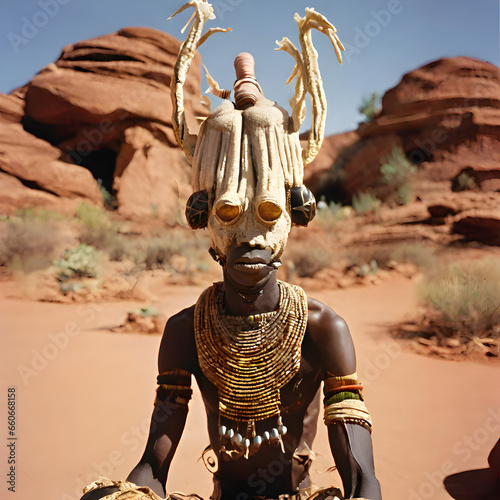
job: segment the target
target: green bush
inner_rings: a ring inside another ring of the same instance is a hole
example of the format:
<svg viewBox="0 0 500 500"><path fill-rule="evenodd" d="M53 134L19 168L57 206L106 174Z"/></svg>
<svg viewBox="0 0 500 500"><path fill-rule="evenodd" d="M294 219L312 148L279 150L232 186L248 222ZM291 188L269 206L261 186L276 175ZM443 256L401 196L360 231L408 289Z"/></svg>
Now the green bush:
<svg viewBox="0 0 500 500"><path fill-rule="evenodd" d="M393 192L392 195L396 203L404 205L410 202L413 196L413 180L416 173L416 167L407 159L403 150L399 146L394 146L391 155L387 156L380 168L381 178L381 182L385 185L389 186Z"/></svg>
<svg viewBox="0 0 500 500"><path fill-rule="evenodd" d="M459 191L474 190L478 188L478 186L474 178L466 172L462 172L456 177L456 182L455 191Z"/></svg>
<svg viewBox="0 0 500 500"><path fill-rule="evenodd" d="M359 215L364 215L370 213L376 213L379 209L382 203L380 199L379 199L371 193L366 192L355 193L352 199L352 206L355 212Z"/></svg>
<svg viewBox="0 0 500 500"><path fill-rule="evenodd" d="M500 263L492 259L482 259L482 260L466 263L454 263L442 268L437 268L433 274L427 274L419 285L417 290L419 298L423 303L442 315L443 321L455 331L473 335L492 328L500 322Z"/></svg>
<svg viewBox="0 0 500 500"><path fill-rule="evenodd" d="M78 247L66 250L60 258L53 263L59 268L59 277L64 280L74 277L83 277L96 278L100 276L101 270L101 253L91 246L84 244L80 244Z"/></svg>
<svg viewBox="0 0 500 500"><path fill-rule="evenodd" d="M365 96L363 97L361 103L358 108L359 113L365 116L364 122L368 122L371 121L374 115L380 111L379 103L380 99L378 94L376 92L372 92L369 97Z"/></svg>
<svg viewBox="0 0 500 500"><path fill-rule="evenodd" d="M117 201L115 196L109 191L106 188L102 183L103 182L99 182L99 186L103 199L104 203L107 208L111 210L115 210L117 207Z"/></svg>
<svg viewBox="0 0 500 500"><path fill-rule="evenodd" d="M128 311L129 314L135 314L139 315L143 317L152 317L157 316L160 314L158 310L153 307L146 306Z"/></svg>

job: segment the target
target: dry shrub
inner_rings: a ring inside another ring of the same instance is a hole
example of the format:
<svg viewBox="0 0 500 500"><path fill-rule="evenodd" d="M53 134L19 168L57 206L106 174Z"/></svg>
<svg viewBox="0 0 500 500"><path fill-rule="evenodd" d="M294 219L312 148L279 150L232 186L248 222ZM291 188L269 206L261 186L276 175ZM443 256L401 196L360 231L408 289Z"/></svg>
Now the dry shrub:
<svg viewBox="0 0 500 500"><path fill-rule="evenodd" d="M12 271L30 272L49 267L57 254L57 247L56 243L59 239L61 234L59 221L62 217L58 214L53 215L47 212L36 214L32 211L23 211L18 215L4 220L0 225L0 263Z"/></svg>
<svg viewBox="0 0 500 500"><path fill-rule="evenodd" d="M413 339L411 344L417 352L441 357L447 359L460 359L472 353L482 356L499 357L500 350L500 260L491 258L484 258L476 261L457 262L447 265L436 265L425 273L417 284L417 294L421 304L418 315L413 319L393 326L392 332L401 339Z"/></svg>
<svg viewBox="0 0 500 500"><path fill-rule="evenodd" d="M393 253L394 249L389 245L367 245L359 247L350 250L346 257L348 264L348 268L354 267L365 268L367 266L373 271L377 271L375 269L387 267L393 258Z"/></svg>
<svg viewBox="0 0 500 500"><path fill-rule="evenodd" d="M368 245L352 249L346 257L350 267L369 268L371 272L375 272L379 269L392 269L395 264L413 264L421 271L434 268L436 264L435 251L433 247L420 243L410 243L396 246L392 245Z"/></svg>
<svg viewBox="0 0 500 500"><path fill-rule="evenodd" d="M458 335L469 337L474 336L482 336L486 333L495 337L499 335L498 326L500 322L500 264L497 259L485 258L481 260L461 263L453 263L445 267L435 267L433 273L427 273L417 287L417 293L421 302L441 315L443 324Z"/></svg>
<svg viewBox="0 0 500 500"><path fill-rule="evenodd" d="M80 222L79 229L79 241L83 244L91 246L97 249L105 251L108 255L110 260L115 261L121 260L126 256L127 238L121 232L121 224L112 220L109 213L102 209L82 203L78 207L76 213L76 218Z"/></svg>
<svg viewBox="0 0 500 500"><path fill-rule="evenodd" d="M320 270L330 267L333 257L333 251L328 247L317 242L310 245L295 245L287 251L287 261L291 262L290 273L298 275L300 277L312 277Z"/></svg>
<svg viewBox="0 0 500 500"><path fill-rule="evenodd" d="M401 147L394 146L391 154L383 159L383 163L380 168L381 177L378 189L381 197L388 202L393 201L398 204L404 205L410 202L413 197L413 183L417 169L409 160Z"/></svg>
<svg viewBox="0 0 500 500"><path fill-rule="evenodd" d="M353 195L352 200L352 206L355 212L359 215L364 215L372 213L377 213L383 203L375 195L369 192L360 192Z"/></svg>
<svg viewBox="0 0 500 500"><path fill-rule="evenodd" d="M178 255L179 251L179 247L174 237L170 236L154 237L144 238L136 241L130 250L130 255L139 268L148 270L161 268L166 269L174 255Z"/></svg>
<svg viewBox="0 0 500 500"><path fill-rule="evenodd" d="M325 231L329 231L335 228L338 224L340 222L350 217L353 210L351 206L343 206L341 203L331 202L327 204L324 200L320 200L317 205L316 217L313 220L313 225L318 225Z"/></svg>
<svg viewBox="0 0 500 500"><path fill-rule="evenodd" d="M210 258L208 252L210 245L208 238L194 233L191 229L180 228L169 230L164 234L142 238L135 241L129 248L128 253L138 269L167 269L179 272L184 272L188 273L196 271L206 271L209 266L209 262ZM174 257L182 257L182 264L179 264L179 258L174 265Z"/></svg>
<svg viewBox="0 0 500 500"><path fill-rule="evenodd" d="M414 264L421 272L435 268L437 264L436 261L435 249L431 246L420 243L411 243L407 244L403 244L395 248L391 253L392 259L399 263L409 263Z"/></svg>

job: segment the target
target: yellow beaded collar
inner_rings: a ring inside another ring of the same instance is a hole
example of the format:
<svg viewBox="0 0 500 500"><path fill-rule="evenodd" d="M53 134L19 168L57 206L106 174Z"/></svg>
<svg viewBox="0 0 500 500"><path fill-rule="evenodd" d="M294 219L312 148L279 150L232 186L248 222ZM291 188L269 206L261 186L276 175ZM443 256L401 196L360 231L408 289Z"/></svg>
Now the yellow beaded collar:
<svg viewBox="0 0 500 500"><path fill-rule="evenodd" d="M300 363L301 346L307 323L307 298L302 288L279 281L280 293L279 307L277 311L247 317L225 315L223 307L223 283L217 283L207 289L200 297L195 308L195 336L200 366L204 374L218 388L220 401L219 406L220 415L236 421L256 421L280 414L280 389L297 373Z"/></svg>

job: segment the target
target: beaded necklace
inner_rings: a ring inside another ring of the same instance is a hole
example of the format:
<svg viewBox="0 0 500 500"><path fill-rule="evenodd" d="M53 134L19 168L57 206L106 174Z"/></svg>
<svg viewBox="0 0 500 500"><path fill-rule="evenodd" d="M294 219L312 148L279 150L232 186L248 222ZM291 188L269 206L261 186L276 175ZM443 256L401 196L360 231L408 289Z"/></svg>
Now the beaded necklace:
<svg viewBox="0 0 500 500"><path fill-rule="evenodd" d="M217 387L219 399L219 432L221 439L221 452L224 458L237 458L255 452L264 441L284 447L281 438L287 431L282 422L280 410L280 389L294 377L300 367L301 346L307 323L307 297L301 288L278 280L280 292L279 306L276 311L249 316L229 316L224 311L224 292L222 283L217 283L203 292L195 306L195 337L200 366L206 378ZM277 416L277 426L257 436L255 422Z"/></svg>

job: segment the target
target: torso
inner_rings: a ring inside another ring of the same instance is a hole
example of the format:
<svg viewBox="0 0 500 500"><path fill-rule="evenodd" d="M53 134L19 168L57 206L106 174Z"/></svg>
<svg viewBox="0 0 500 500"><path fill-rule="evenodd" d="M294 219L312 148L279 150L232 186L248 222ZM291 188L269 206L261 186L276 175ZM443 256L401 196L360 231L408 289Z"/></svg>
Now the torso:
<svg viewBox="0 0 500 500"><path fill-rule="evenodd" d="M307 329L302 342L300 368L293 378L281 389L281 399L283 423L288 427L288 432L283 438L285 453L278 447L272 447L267 444L262 445L258 451L247 459L243 457L225 462L220 456L219 449L221 445L218 430L218 389L209 381L200 368L194 340L193 309L186 310L191 326L188 335L193 337L189 341L185 336L188 332L186 327L183 333L184 339L183 348L191 352L183 352L183 358L191 360L190 370L195 377L205 404L211 446L218 458L218 470L214 476L221 486L222 498L238 498L237 493L243 493L249 496L242 496L241 500L255 496L262 496L266 498L275 498L280 494L294 492L307 476L307 470L310 464L307 455L315 435L319 408L319 389L322 378L321 370L317 366L315 348ZM257 431L275 426L275 419L271 418L256 423ZM302 458L291 460L297 449Z"/></svg>
<svg viewBox="0 0 500 500"><path fill-rule="evenodd" d="M201 392L207 413L208 427L211 446L218 458L218 470L215 475L222 488L223 498L237 498L237 493L244 492L250 495L274 498L283 493L292 493L306 477L309 463L306 459L300 466L295 459L292 471L292 456L299 447L303 453L312 446L312 442L315 436L319 405L319 388L321 381L321 375L307 360L307 350L308 338L306 333L303 343L300 369L293 379L281 390L281 402L284 408L283 414L283 422L288 428L287 434L283 437L285 449L284 455L279 447L274 447L264 444L261 449L247 459L243 457L225 462L218 452L221 445L218 430L218 400L217 389L203 374L199 368L194 374ZM257 431L261 428L266 429L275 425L273 418L257 423Z"/></svg>
<svg viewBox="0 0 500 500"><path fill-rule="evenodd" d="M320 385L325 373L322 366L325 355L322 334L318 338L318 331L325 330L324 306L318 302L309 300L309 313L307 327L301 346L300 366L298 372L281 390L281 398L283 422L288 427L288 432L283 438L285 453L278 447L264 445L254 454L246 458L242 457L228 461L222 460L219 451L220 447L218 410L219 402L217 388L209 381L200 368L194 335L194 306L181 312L178 317L179 324L172 330L181 330L176 333L174 338L164 338L164 342L171 347L173 341L176 345L175 353L171 348L160 350L165 359L160 358L160 368L168 369L175 363L181 363L178 367L190 371L195 377L203 398L206 410L209 435L211 446L218 458L218 468L214 479L221 489L220 500L246 500L253 497L275 498L284 493L293 494L297 489L308 485L307 473L310 463L308 451L311 447L316 432L320 402ZM331 309L326 308L329 322L341 320ZM274 424L263 420L257 423L257 432Z"/></svg>

